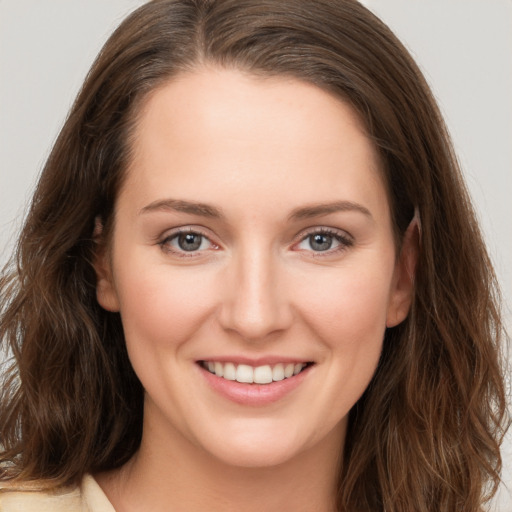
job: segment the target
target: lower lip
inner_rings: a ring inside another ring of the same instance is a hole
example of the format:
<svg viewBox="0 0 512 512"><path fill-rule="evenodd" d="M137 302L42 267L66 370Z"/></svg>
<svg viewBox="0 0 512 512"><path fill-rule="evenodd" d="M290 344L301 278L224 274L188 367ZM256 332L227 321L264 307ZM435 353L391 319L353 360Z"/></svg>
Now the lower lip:
<svg viewBox="0 0 512 512"><path fill-rule="evenodd" d="M309 373L313 365L309 366L296 375L292 377L266 384L246 384L228 380L213 374L199 365L200 370L211 388L225 398L238 404L249 406L262 406L276 402L284 398L297 388L305 379Z"/></svg>

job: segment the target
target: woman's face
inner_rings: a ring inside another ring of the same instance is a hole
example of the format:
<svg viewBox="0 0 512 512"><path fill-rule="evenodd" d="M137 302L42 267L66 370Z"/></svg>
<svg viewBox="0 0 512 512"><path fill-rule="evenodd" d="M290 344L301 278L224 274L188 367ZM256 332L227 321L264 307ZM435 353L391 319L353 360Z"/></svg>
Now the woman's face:
<svg viewBox="0 0 512 512"><path fill-rule="evenodd" d="M385 328L401 322L408 312L411 288L407 239L403 256L397 259L387 196L374 149L351 108L319 88L288 78L258 78L238 72L213 68L179 76L151 94L142 111L135 134L134 157L117 202L114 231L108 253L97 259L98 299L102 307L121 314L130 360L146 391L144 435L183 443L229 464L250 467L280 464L314 448L336 453L342 446L349 411L372 379L381 351Z"/></svg>

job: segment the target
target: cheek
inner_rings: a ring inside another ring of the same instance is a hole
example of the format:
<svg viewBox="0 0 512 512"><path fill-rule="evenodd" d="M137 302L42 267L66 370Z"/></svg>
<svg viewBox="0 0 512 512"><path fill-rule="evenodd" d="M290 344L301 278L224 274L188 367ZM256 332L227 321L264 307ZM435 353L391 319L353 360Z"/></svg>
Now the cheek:
<svg viewBox="0 0 512 512"><path fill-rule="evenodd" d="M360 266L356 269L344 268L337 272L327 273L324 278L318 276L310 281L304 289L310 290L307 294L302 293L300 310L312 329L331 350L343 350L347 355L370 351L380 351L385 328L392 278L392 265L374 265Z"/></svg>
<svg viewBox="0 0 512 512"><path fill-rule="evenodd" d="M189 339L195 331L200 327L211 311L213 294L209 293L211 280L206 276L200 276L192 269L174 269L166 265L162 265L125 275L118 276L118 282L122 283L118 290L122 320L127 344L129 349L135 344L147 347L151 345L155 349L170 347L177 347ZM127 268L142 268L135 264Z"/></svg>
<svg viewBox="0 0 512 512"><path fill-rule="evenodd" d="M294 289L295 305L298 315L307 326L307 333L323 347L318 371L322 373L322 378L317 387L312 388L309 399L311 416L324 418L322 428L329 429L347 418L347 414L362 395L370 382L376 370L381 353L386 325L386 316L392 279L393 258L389 258L386 262L358 265L347 265L335 269L327 268L303 279L303 286Z"/></svg>

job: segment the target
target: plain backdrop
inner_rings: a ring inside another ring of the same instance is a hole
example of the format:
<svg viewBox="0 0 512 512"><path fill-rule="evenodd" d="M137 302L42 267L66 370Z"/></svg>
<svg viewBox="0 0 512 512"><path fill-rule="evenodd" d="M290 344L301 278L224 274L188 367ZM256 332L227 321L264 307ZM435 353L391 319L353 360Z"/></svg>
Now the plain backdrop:
<svg viewBox="0 0 512 512"><path fill-rule="evenodd" d="M512 325L510 309L512 302L512 103L512 0L364 0L365 4L383 19L403 41L419 63L432 87L447 121L471 191L508 306L505 312L509 329ZM6 262L38 174L92 61L109 34L130 11L142 4L143 0L0 0L0 263ZM504 487L493 505L493 511L512 512L512 493ZM505 445L504 481L512 490L512 443L509 439Z"/></svg>

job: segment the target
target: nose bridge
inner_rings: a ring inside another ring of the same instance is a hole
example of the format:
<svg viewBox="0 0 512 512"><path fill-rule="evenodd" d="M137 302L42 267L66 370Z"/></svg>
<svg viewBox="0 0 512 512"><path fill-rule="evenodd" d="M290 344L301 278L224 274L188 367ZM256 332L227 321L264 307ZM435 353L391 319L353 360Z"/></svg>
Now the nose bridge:
<svg viewBox="0 0 512 512"><path fill-rule="evenodd" d="M261 339L273 332L285 329L290 321L290 313L286 290L282 285L282 276L279 270L280 262L271 250L261 245L253 243L240 249L233 258L228 278L226 299L223 304L222 319L224 328L236 331L245 339Z"/></svg>

